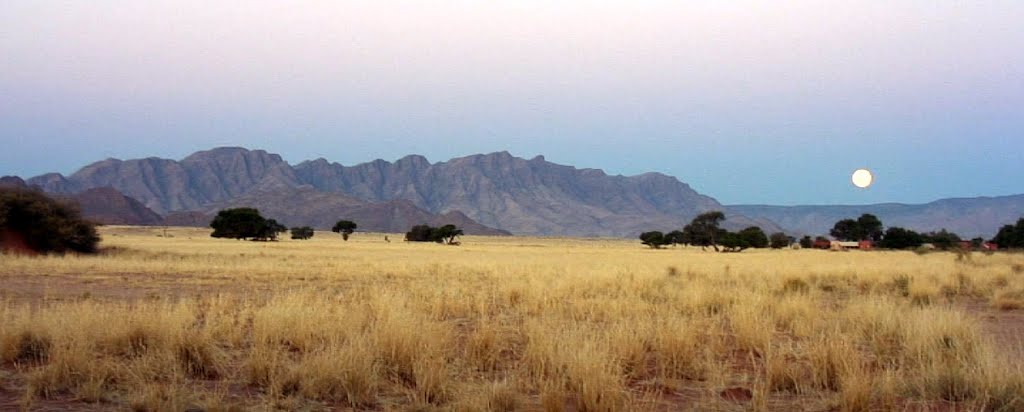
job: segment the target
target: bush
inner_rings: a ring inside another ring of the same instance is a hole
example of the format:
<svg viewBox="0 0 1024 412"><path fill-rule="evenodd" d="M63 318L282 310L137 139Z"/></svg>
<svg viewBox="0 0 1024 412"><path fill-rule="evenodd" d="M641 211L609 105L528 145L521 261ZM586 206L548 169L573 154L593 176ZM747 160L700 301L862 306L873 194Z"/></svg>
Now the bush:
<svg viewBox="0 0 1024 412"><path fill-rule="evenodd" d="M234 208L219 211L210 225L214 230L210 237L219 238L250 239L263 241L276 239L279 233L285 232L289 229L273 219L264 219L256 208Z"/></svg>
<svg viewBox="0 0 1024 412"><path fill-rule="evenodd" d="M661 246L670 244L671 240L665 236L662 232L658 231L652 231L648 232L644 232L640 234L639 238L642 242L642 244L646 245L654 249L658 249L662 247Z"/></svg>
<svg viewBox="0 0 1024 412"><path fill-rule="evenodd" d="M291 228L291 238L293 239L304 240L312 238L314 235L314 229L308 226L301 227L297 227Z"/></svg>
<svg viewBox="0 0 1024 412"><path fill-rule="evenodd" d="M405 241L426 242L431 241L444 244L455 245L460 244L456 240L457 237L463 235L463 231L453 225L449 224L438 228L435 228L428 225L417 225L412 227L405 237Z"/></svg>
<svg viewBox="0 0 1024 412"><path fill-rule="evenodd" d="M0 249L27 249L32 252L43 253L64 253L69 251L83 253L95 253L99 239L94 224L83 219L77 207L53 199L38 191L16 188L0 188Z"/></svg>

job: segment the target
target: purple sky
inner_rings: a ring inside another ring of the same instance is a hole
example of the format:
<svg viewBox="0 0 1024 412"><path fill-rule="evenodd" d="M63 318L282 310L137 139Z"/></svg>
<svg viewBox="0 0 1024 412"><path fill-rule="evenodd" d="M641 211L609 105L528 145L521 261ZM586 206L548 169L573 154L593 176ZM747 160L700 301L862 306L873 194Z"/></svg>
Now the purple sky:
<svg viewBox="0 0 1024 412"><path fill-rule="evenodd" d="M518 1L514 2L330 1L265 2L147 1L143 2L10 0L0 2L0 174L30 176L50 171L68 173L102 158L180 157L215 146L235 145L277 152L290 162L322 157L348 164L419 153L436 162L467 154L507 150L522 158L542 154L551 161L626 175L654 171L670 174L725 203L819 204L824 203L926 202L942 197L1024 194L1024 2L882 1L721 2L717 1L582 2ZM866 191L853 188L850 173L861 166L875 170L876 184Z"/></svg>

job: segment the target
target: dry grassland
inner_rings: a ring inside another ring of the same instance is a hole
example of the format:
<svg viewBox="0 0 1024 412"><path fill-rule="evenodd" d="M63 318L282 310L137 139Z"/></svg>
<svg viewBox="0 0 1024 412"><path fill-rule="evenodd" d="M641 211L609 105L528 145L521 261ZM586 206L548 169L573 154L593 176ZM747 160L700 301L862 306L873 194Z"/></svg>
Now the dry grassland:
<svg viewBox="0 0 1024 412"><path fill-rule="evenodd" d="M780 410L1024 410L1024 356L1020 351L1024 321L1024 256L1016 254L958 256L952 253L783 251L756 250L727 255L692 249L647 250L638 241L465 237L461 247L383 241L383 235L357 233L348 243L331 233L318 232L312 240L265 243L212 239L204 229L171 229L167 238L158 228L103 227L104 254L92 257L0 257L0 408L179 410L426 410L483 411Z"/></svg>

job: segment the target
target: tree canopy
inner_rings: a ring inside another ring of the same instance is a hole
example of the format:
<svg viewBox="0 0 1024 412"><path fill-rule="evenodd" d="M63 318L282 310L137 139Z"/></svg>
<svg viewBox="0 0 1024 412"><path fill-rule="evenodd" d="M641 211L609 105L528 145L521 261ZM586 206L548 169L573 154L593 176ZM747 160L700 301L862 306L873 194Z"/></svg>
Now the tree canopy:
<svg viewBox="0 0 1024 412"><path fill-rule="evenodd" d="M794 238L789 236L782 232L774 232L769 237L769 241L770 247L774 249L778 249L788 247L796 240Z"/></svg>
<svg viewBox="0 0 1024 412"><path fill-rule="evenodd" d="M27 248L29 252L44 253L64 253L69 251L83 253L96 253L99 237L93 223L83 219L77 207L53 199L38 191L19 188L0 188L0 249L16 249L20 247Z"/></svg>
<svg viewBox="0 0 1024 412"><path fill-rule="evenodd" d="M1005 225L1000 229L996 235L991 241L997 244L1000 249L1012 248L1017 249L1024 248L1024 218L1020 218L1015 225Z"/></svg>
<svg viewBox="0 0 1024 412"><path fill-rule="evenodd" d="M303 226L301 227L295 227L291 228L291 238L299 240L305 240L309 239L313 237L315 232L313 228L308 226Z"/></svg>
<svg viewBox="0 0 1024 412"><path fill-rule="evenodd" d="M460 243L455 239L463 235L463 231L454 225L447 224L437 228L426 225L417 225L412 227L405 237L405 241L424 242L429 242L431 241L451 245L456 245Z"/></svg>
<svg viewBox="0 0 1024 412"><path fill-rule="evenodd" d="M333 232L341 234L343 240L347 241L352 233L357 229L357 225L355 222L348 220L338 220L332 228Z"/></svg>
<svg viewBox="0 0 1024 412"><path fill-rule="evenodd" d="M210 237L221 238L248 239L264 241L276 239L279 233L287 232L288 228L273 219L264 219L256 208L233 208L219 211L209 226L214 229Z"/></svg>
<svg viewBox="0 0 1024 412"><path fill-rule="evenodd" d="M901 249L916 248L924 243L923 237L915 231L899 227L891 227L886 229L883 237L878 246L882 248L893 249Z"/></svg>
<svg viewBox="0 0 1024 412"><path fill-rule="evenodd" d="M672 243L662 232L658 231L650 231L648 232L644 232L640 234L639 238L642 242L642 244L646 245L653 249L659 249L663 246Z"/></svg>
<svg viewBox="0 0 1024 412"><path fill-rule="evenodd" d="M683 228L684 237L689 240L690 244L701 246L702 248L711 247L718 251L719 238L724 234L724 230L719 227L721 221L725 220L725 216L723 212L719 211L710 211L699 215Z"/></svg>
<svg viewBox="0 0 1024 412"><path fill-rule="evenodd" d="M725 232L721 234L720 243L726 252L740 252L749 248L761 248L768 247L769 243L769 239L760 227L752 226L735 233L731 232Z"/></svg>
<svg viewBox="0 0 1024 412"><path fill-rule="evenodd" d="M839 240L848 241L853 241L870 240L877 241L881 240L883 229L883 224L877 217L871 214L863 214L857 219L845 219L838 221L830 231L830 235Z"/></svg>

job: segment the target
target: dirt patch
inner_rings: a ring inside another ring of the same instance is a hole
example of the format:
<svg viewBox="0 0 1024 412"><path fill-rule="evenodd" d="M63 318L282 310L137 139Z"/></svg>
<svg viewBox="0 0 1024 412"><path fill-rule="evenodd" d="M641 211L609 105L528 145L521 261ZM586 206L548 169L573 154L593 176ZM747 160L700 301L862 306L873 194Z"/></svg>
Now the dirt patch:
<svg viewBox="0 0 1024 412"><path fill-rule="evenodd" d="M983 330L992 340L999 352L1017 360L1024 359L1024 310L1001 310L994 308L986 301L979 300L966 303L965 308L967 313L979 319Z"/></svg>

